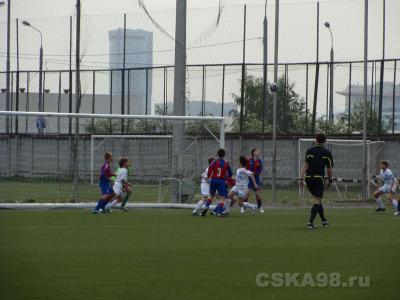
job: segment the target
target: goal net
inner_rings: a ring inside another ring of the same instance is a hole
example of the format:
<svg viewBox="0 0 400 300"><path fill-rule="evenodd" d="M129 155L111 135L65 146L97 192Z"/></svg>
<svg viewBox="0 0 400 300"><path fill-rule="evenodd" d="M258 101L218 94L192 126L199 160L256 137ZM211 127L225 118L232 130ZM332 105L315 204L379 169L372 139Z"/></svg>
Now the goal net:
<svg viewBox="0 0 400 300"><path fill-rule="evenodd" d="M358 201L362 199L363 159L363 140L358 140L327 139L325 147L332 152L334 163L334 169L333 174L334 178L334 182L330 189L325 193L324 197L325 201L339 202L342 201ZM368 190L369 195L374 186L370 183L369 178L379 170L379 161L383 158L381 157L385 145L383 141L371 141L367 140L367 168ZM315 144L315 139L298 139L298 171L304 162L306 150ZM304 201L310 198L309 193L300 194Z"/></svg>
<svg viewBox="0 0 400 300"><path fill-rule="evenodd" d="M133 184L132 202L167 203L189 202L199 193L200 175L207 165L207 158L215 154L218 147L224 147L225 139L224 117L214 117L119 115L22 112L2 112L0 115L9 117L9 129L5 128L5 121L0 124L1 137L0 142L1 149L0 158L0 202L90 202L97 201L99 197L98 179L105 152L111 152L113 156L113 168L117 170L119 157L127 157L132 160L132 167L129 174L129 179ZM15 126L17 119L19 128Z"/></svg>

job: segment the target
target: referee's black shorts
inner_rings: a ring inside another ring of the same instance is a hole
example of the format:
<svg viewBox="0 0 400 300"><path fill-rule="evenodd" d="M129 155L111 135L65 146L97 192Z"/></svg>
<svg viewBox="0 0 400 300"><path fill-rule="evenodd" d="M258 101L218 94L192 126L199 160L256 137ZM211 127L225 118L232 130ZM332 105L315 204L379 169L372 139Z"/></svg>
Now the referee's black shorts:
<svg viewBox="0 0 400 300"><path fill-rule="evenodd" d="M322 177L306 177L305 180L307 187L311 194L315 197L319 198L323 198L324 190L324 178Z"/></svg>

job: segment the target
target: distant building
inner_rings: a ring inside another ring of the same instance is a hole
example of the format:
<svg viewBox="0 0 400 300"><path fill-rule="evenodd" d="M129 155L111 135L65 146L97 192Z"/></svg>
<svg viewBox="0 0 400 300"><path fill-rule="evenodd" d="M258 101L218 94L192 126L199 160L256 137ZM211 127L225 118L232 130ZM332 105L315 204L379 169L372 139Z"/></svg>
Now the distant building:
<svg viewBox="0 0 400 300"><path fill-rule="evenodd" d="M382 121L389 122L393 117L393 100L394 102L394 113L395 131L400 132L400 84L396 86L396 90L395 97L393 97L393 82L384 82L383 86L382 109ZM349 101L349 87L344 90L336 93L345 96L345 106L346 108L344 113L347 113L349 109L349 103L351 103L350 110L352 112L355 106L362 105L364 98L364 92L363 85L351 85L351 97ZM379 109L379 82L373 88L369 84L367 88L368 92L368 104L372 105L372 109L378 113Z"/></svg>
<svg viewBox="0 0 400 300"><path fill-rule="evenodd" d="M148 113L151 113L152 83L152 70L140 69L138 70L131 70L125 73L125 96L129 94L131 96L129 102L126 102L130 107L131 114L146 114L146 107ZM126 47L125 64L126 68L141 68L152 67L153 63L153 33L139 29L136 30L126 29ZM124 30L121 28L109 31L109 55L110 69L123 69L124 37ZM122 72L119 70L112 71L112 80L110 75L110 92L112 89L112 94L120 97L122 89ZM128 111L127 106L124 111ZM146 93L146 85L147 87L147 96ZM120 111L114 112L119 113Z"/></svg>

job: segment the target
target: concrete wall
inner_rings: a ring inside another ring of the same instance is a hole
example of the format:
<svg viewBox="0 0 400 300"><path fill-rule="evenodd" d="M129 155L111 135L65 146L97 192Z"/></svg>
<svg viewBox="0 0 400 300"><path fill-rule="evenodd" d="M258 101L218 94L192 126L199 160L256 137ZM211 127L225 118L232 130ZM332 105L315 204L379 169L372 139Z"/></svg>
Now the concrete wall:
<svg viewBox="0 0 400 300"><path fill-rule="evenodd" d="M0 138L0 176L54 176L58 174L62 176L70 174L71 162L71 148L73 139L68 137L63 138L19 136L10 138L4 137ZM102 162L103 153L109 151L113 152L116 166L119 157L126 156L133 159L133 165L134 175L150 180L170 176L171 164L171 139L111 139L106 141L96 140L95 160L94 169L95 179L98 175L98 170ZM199 176L207 164L207 158L215 154L219 144L214 140L208 139L198 140L187 140L184 154L185 176ZM361 178L362 162L362 145L352 147L344 146L331 146L335 163L335 176L347 178ZM277 177L286 183L293 181L298 177L298 139L279 139L277 143L278 154ZM371 161L370 172L374 171L379 160L384 158L390 161L392 169L397 177L400 177L400 141L392 140L371 147ZM263 174L267 179L271 177L272 145L272 140L268 139L245 138L244 142L244 154L249 154L252 148L258 147L262 149L265 166ZM81 139L79 147L79 166L80 172L85 179L90 179L91 165L90 138L86 137ZM226 141L227 159L231 160L235 169L238 165L239 149L239 138L228 137ZM308 145L304 144L299 151L304 152Z"/></svg>

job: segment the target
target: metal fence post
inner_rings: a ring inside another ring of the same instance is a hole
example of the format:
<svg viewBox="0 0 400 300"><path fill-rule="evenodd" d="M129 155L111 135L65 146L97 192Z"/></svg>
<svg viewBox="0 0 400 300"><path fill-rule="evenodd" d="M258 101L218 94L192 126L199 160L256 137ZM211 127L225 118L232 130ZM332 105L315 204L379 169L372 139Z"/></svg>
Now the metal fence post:
<svg viewBox="0 0 400 300"><path fill-rule="evenodd" d="M348 96L348 135L350 135L351 121L351 106L352 88L352 64L350 61L349 68L349 79Z"/></svg>
<svg viewBox="0 0 400 300"><path fill-rule="evenodd" d="M309 87L309 65L307 62L306 67L306 93L305 98L306 102L305 113L305 133L308 133L308 107Z"/></svg>
<svg viewBox="0 0 400 300"><path fill-rule="evenodd" d="M242 75L241 82L241 93L240 114L240 137L239 144L240 153L244 152L243 151L243 141L244 119L244 115L245 93L245 87L246 73L245 69L246 53L246 14L247 16L246 9L246 4L244 5L243 26L243 43L242 72L241 77Z"/></svg>
<svg viewBox="0 0 400 300"><path fill-rule="evenodd" d="M394 134L395 130L395 119L396 121L395 115L395 111L396 103L395 105L396 95L396 80L397 64L397 60L395 60L394 63L394 69L393 88L392 113L392 134Z"/></svg>

